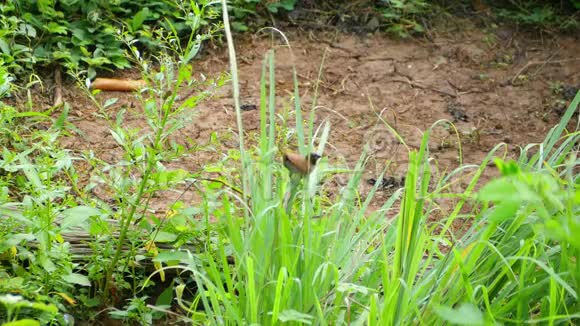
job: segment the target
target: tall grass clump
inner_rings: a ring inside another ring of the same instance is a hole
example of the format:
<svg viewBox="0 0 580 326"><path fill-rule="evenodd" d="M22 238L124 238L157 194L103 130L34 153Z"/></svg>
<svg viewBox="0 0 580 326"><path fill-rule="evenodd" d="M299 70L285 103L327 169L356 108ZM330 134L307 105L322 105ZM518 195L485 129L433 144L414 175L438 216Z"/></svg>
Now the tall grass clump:
<svg viewBox="0 0 580 326"><path fill-rule="evenodd" d="M147 86L137 97L143 110L139 113L148 125L144 129L128 128L126 120L131 108L117 105L118 99L109 97L103 104L84 81L91 72L74 69L69 71L98 109L97 117L109 124L112 139L116 143L120 159L115 162L106 162L89 150L81 153L63 149L59 141L62 136L81 132L68 121L69 104L40 111L31 100L27 103L28 111L0 104L0 242L0 294L9 293L0 304L0 321L17 321L25 317L36 317L49 311L53 322L65 318L58 313L73 312L80 320L95 318L88 310L105 307L117 313L114 317L141 322L151 319L151 309L143 306L147 295L138 290L144 279L142 261L158 253L155 243L176 241L186 243L201 233L202 226L190 227L184 220L194 214L182 214L188 207L178 198L167 210L175 219L167 223L151 211L151 202L161 191L182 190L195 181L200 172L169 168L167 163L184 157L198 148L188 149L183 144L174 141L176 133L191 121L198 103L212 94L225 81L221 76L213 80L195 74L190 62L200 49L202 40L193 32L188 40L181 42L179 33L175 29L155 31L164 47L153 60L140 54L138 41L128 32L119 36L129 49L127 57L132 57L141 70ZM90 180L84 179L74 162L81 162L90 168ZM0 97L14 87L8 80L0 82ZM97 195L100 190L109 197L103 199ZM116 309L125 305L129 307L124 312ZM185 97L183 88L193 89ZM0 76L7 76L2 69Z"/></svg>
<svg viewBox="0 0 580 326"><path fill-rule="evenodd" d="M223 227L212 251L183 260L195 280L197 291L192 299L185 300L183 285L177 288L177 299L192 320L214 324L358 324L381 325L426 324L464 324L475 325L524 323L573 324L578 321L578 291L580 271L577 261L579 246L575 235L579 227L578 159L575 150L580 137L578 131L566 130L580 99L578 95L559 124L550 132L535 155L529 157L530 147L524 148L518 162L499 159L496 154L504 145L498 145L475 170L464 193L449 198L447 176L436 177L427 146L430 130L426 130L419 150L409 152L409 163L404 188L399 190L376 211L368 211L369 204L377 190L375 186L363 202L357 194L367 157L364 151L348 183L330 203L321 196L319 184L332 170L324 159L310 175L294 184L275 158L278 151L275 140L285 135L277 135L276 118L274 52L270 50L265 57L261 86L261 124L258 149L247 150L241 172L247 183L245 196L227 195L222 197L223 208L217 216ZM328 123L315 131L304 129L299 92L295 85L294 102L298 147L303 154L311 150L322 153L329 133ZM501 176L486 183L479 191L475 191L483 172L493 160ZM458 205L435 223L429 221L438 211L437 201L446 198ZM450 227L455 220L469 226L460 232ZM394 220L387 218L386 211L399 210ZM288 193L296 200L287 201ZM229 54L235 58L232 46ZM244 122L238 117L241 129Z"/></svg>

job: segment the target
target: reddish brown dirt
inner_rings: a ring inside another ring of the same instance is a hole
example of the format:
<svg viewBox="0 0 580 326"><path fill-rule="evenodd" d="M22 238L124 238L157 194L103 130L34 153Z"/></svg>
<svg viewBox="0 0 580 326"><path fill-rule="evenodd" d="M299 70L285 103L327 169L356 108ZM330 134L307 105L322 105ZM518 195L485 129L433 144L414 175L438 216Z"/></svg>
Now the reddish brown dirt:
<svg viewBox="0 0 580 326"><path fill-rule="evenodd" d="M396 40L379 34L366 37L297 31L287 33L294 57L277 37L274 42L269 35L236 36L242 103L259 105L259 84L264 54L272 47L276 48L276 80L279 113L290 112L293 85L291 67L295 65L298 73L304 114L306 118L311 109L318 73L322 65L322 78L319 83L316 114L316 127L328 120L333 128L325 154L333 166L353 168L362 151L364 144L368 142L372 157L364 176L365 180L376 177L388 162L393 162L389 174L399 178L404 173L407 151L387 129L385 122L399 132L410 148L418 148L423 132L442 119L453 121L460 134L463 152L460 159L456 140L452 133L441 125L435 128L430 143L431 156L435 159L440 170L456 168L460 162L479 164L495 145L502 142L507 143L507 154L513 156L519 153L519 146L542 141L549 129L559 121L560 116L556 109L562 99L551 92L554 85L580 85L580 44L577 37L560 37L548 39L503 28L488 31L465 22L462 27L448 30L430 31L431 40L423 39ZM196 115L192 124L176 134L176 141L185 144L207 144L212 133L216 133L220 142L214 151L200 151L185 159L167 165L197 171L206 164L218 161L226 150L237 148L235 116L229 83L211 99L203 102L195 109ZM96 108L72 86L64 91L64 100L71 104L75 124L85 135L68 137L63 144L75 150L92 150L105 161L116 162L122 153L110 134L108 124L94 115ZM192 64L195 72L214 77L229 68L226 48L211 48ZM146 123L139 113L140 108L135 95L123 93L102 93L97 98L102 101L116 96L121 100L109 110L113 112L123 106L133 113L127 120L127 126L145 128ZM259 125L259 110L243 112L245 130L249 133L256 132ZM154 208L163 211L179 194L166 194L154 201ZM123 77L139 77L138 73L125 73ZM347 178L337 177L334 182L341 184ZM362 192L366 192L370 186L365 181ZM375 207L385 198L378 197Z"/></svg>

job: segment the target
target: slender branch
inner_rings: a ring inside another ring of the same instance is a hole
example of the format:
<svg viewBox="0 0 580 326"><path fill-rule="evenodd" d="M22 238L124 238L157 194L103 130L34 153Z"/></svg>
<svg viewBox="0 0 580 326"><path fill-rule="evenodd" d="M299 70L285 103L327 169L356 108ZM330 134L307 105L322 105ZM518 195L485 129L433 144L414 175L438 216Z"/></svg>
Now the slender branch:
<svg viewBox="0 0 580 326"><path fill-rule="evenodd" d="M550 59L543 61L531 61L529 62L525 65L514 75L510 81L510 84L513 85L518 77L523 73L529 68L532 66L537 65L542 65L542 67L546 65L547 64L556 64L569 62L580 61L580 58L572 58L570 59L557 60L551 61Z"/></svg>
<svg viewBox="0 0 580 326"><path fill-rule="evenodd" d="M243 196L244 202L247 202L247 197L249 193L249 186L247 178L248 162L244 142L244 131L242 117L242 113L240 107L238 76L236 56L230 25L226 0L221 0L225 33L227 41L230 65L230 69L232 76L232 83L234 102L236 113L238 132L240 152L242 163L241 179L242 179Z"/></svg>
<svg viewBox="0 0 580 326"><path fill-rule="evenodd" d="M62 95L62 83L61 70L59 65L55 70L54 73L54 79L55 85L53 103L54 108L63 104Z"/></svg>

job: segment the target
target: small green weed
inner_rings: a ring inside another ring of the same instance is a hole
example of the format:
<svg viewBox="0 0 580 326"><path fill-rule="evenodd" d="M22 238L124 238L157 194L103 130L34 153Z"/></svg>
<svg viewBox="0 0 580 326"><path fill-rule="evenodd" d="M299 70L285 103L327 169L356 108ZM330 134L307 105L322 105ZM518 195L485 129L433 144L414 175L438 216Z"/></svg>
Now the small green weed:
<svg viewBox="0 0 580 326"><path fill-rule="evenodd" d="M428 13L432 8L427 1L421 0L414 0L410 1L406 0L397 0L393 1L389 0L381 0L377 9L382 16L384 23L388 26L387 31L401 37L407 37L412 34L424 32L424 28L421 23L417 22L419 17Z"/></svg>
<svg viewBox="0 0 580 326"><path fill-rule="evenodd" d="M503 19L531 28L542 30L563 31L572 31L580 28L578 18L580 6L580 2L576 0L571 0L567 1L511 1L507 4L498 6L496 10L498 16Z"/></svg>

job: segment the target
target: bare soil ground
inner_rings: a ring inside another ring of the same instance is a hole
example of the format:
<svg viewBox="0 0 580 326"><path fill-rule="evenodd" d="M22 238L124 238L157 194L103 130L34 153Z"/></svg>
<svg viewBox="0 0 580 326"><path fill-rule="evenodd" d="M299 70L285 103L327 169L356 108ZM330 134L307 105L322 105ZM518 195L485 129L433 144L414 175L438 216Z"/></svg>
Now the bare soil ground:
<svg viewBox="0 0 580 326"><path fill-rule="evenodd" d="M433 129L430 151L440 170L456 168L461 162L478 164L497 143L506 143L506 150L497 155L517 156L521 145L542 141L548 130L558 122L563 111L580 82L580 44L578 36L551 36L522 33L510 28L485 29L467 21L429 32L427 38L399 40L380 34L361 36L334 33L293 30L287 32L292 51L279 39L264 34L237 36L236 41L243 104L259 106L259 84L264 54L272 47L276 48L276 76L279 112L291 111L293 86L291 67L296 65L305 117L310 113L315 87L318 83L316 118L317 126L327 120L332 124L330 144L325 153L332 165L353 168L361 153L365 143L369 143L373 158L365 173L365 180L376 178L387 162L393 162L389 174L399 179L405 172L407 150L385 127L384 121L399 132L410 148L418 148L423 132L439 120L446 119L454 123L461 136L462 150L460 157L454 131L441 125ZM207 144L213 132L221 140L214 151L197 151L185 159L168 165L197 172L205 165L219 160L224 152L238 147L235 134L236 127L231 88L229 84L196 108L194 122L176 135L176 141L189 146L193 143ZM62 97L71 104L75 124L84 134L65 138L64 145L76 151L91 150L104 161L114 162L120 158L120 149L111 136L108 124L94 115L96 108L69 81ZM212 78L229 69L226 47L211 47L192 63L195 72ZM117 97L121 100L109 110L115 111L124 106L132 113L128 126L146 128L146 123L139 113L140 108L134 94L109 92L97 95L100 100ZM258 132L259 110L248 110L242 115L247 133ZM166 197L156 198L153 208L163 211L179 194L168 193ZM115 77L139 78L139 72L116 72ZM338 176L331 181L340 186L347 178ZM557 85L564 86L560 95L552 91ZM361 191L366 192L371 185L365 182ZM318 74L322 66L322 78L318 82ZM379 196L375 207L381 204Z"/></svg>

